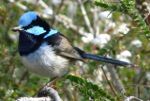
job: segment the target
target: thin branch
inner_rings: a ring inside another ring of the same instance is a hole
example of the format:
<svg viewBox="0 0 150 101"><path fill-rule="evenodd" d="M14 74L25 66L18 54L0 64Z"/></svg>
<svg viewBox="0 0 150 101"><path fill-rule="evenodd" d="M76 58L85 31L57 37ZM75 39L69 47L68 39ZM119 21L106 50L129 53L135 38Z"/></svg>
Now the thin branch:
<svg viewBox="0 0 150 101"><path fill-rule="evenodd" d="M118 92L119 93L120 93L125 97L126 90L125 89L120 79L119 78L117 73L113 65L111 64L106 65L109 67L107 68L109 71L111 76L116 89Z"/></svg>
<svg viewBox="0 0 150 101"><path fill-rule="evenodd" d="M89 19L84 6L81 0L77 0L80 6L81 11L83 15L85 22L89 30L89 32L93 34L94 32L93 28L92 27Z"/></svg>
<svg viewBox="0 0 150 101"><path fill-rule="evenodd" d="M106 79L111 89L114 94L114 95L118 95L117 94L112 84L109 80L103 67L105 66L103 65L102 64L101 68L103 72L104 76Z"/></svg>
<svg viewBox="0 0 150 101"><path fill-rule="evenodd" d="M79 33L79 34L84 36L86 33L89 33L87 32L85 32L83 27L79 26L76 26L76 25L72 23L71 19L64 15L60 14L59 15L55 15L56 20L61 23L67 28L70 28L75 31Z"/></svg>
<svg viewBox="0 0 150 101"><path fill-rule="evenodd" d="M99 35L99 29L100 31L99 27L99 23L98 12L98 8L96 7L94 7L93 12L93 16L94 18L93 23L94 23L93 26L95 27L93 27L95 34L94 32L94 36L95 36Z"/></svg>

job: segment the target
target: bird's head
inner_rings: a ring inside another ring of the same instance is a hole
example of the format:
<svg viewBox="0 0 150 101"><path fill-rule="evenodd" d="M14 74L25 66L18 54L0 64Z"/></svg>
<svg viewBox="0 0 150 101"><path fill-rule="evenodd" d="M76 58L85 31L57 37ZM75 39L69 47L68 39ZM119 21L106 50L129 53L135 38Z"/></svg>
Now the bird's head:
<svg viewBox="0 0 150 101"><path fill-rule="evenodd" d="M19 32L23 30L29 33L30 34L37 35L37 36L49 31L50 29L50 27L47 22L46 22L42 19L41 19L37 13L33 11L31 11L24 13L19 19L18 24L19 26L18 27L14 27L13 30L14 31L19 31Z"/></svg>
<svg viewBox="0 0 150 101"><path fill-rule="evenodd" d="M45 36L47 32L49 32L50 27L49 26L45 21L41 19L37 13L32 11L30 11L25 13L19 18L18 25L20 26L16 27L15 27L11 30L16 31L20 33L19 36L19 51L21 55L24 54L30 53L31 52L38 48L40 45L44 36Z"/></svg>
<svg viewBox="0 0 150 101"><path fill-rule="evenodd" d="M19 48L20 54L32 51L39 47L46 38L47 40L50 36L55 35L57 35L58 31L51 28L48 23L41 18L40 17L37 13L33 11L30 11L25 13L19 18L18 25L20 26L16 27L15 27L11 30L16 31L20 33L19 36Z"/></svg>
<svg viewBox="0 0 150 101"><path fill-rule="evenodd" d="M14 26L13 31L17 31L21 32L23 30L27 32L29 34L31 34L36 36L43 35L41 34L46 33L44 37L45 38L46 38L57 33L58 31L54 29L51 28L47 22L40 18L40 17L37 13L33 11L31 11L24 13L19 19L18 24L19 26L17 27L15 27Z"/></svg>

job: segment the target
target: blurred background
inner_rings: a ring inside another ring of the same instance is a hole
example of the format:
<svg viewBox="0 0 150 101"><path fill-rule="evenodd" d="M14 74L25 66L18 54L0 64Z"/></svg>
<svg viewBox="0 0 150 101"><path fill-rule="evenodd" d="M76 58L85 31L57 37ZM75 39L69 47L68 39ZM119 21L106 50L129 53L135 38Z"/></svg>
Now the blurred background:
<svg viewBox="0 0 150 101"><path fill-rule="evenodd" d="M85 50L85 51L96 54L110 57L139 65L136 68L130 67L129 68L116 66L99 62L89 61L85 64L79 62L77 66L71 67L71 74L84 79L93 83L106 90L106 92L114 97L114 99L120 100L124 99L124 96L134 96L144 100L150 99L150 43L144 34L139 34L138 28L133 20L133 18L126 14L105 9L95 5L94 0L0 0L0 101L12 101L22 96L31 96L35 95L40 88L47 82L49 81L49 78L42 77L29 72L27 70L20 61L19 56L17 49L18 38L18 34L11 31L12 28L18 25L18 19L24 12L29 11L35 11L53 27L58 30L66 36L71 41L73 45ZM58 92L64 101L86 101L88 97L82 95L80 89L76 88L77 84L72 84L71 80L65 79L64 81L60 81L56 83L55 88ZM120 0L106 0L109 2L117 3ZM84 90L89 88L82 87L83 91ZM149 4L148 7L150 8Z"/></svg>

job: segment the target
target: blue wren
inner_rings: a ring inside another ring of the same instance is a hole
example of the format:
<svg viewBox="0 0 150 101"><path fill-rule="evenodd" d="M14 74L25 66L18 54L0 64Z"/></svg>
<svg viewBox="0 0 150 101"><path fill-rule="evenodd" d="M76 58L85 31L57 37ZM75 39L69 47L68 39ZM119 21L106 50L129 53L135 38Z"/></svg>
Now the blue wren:
<svg viewBox="0 0 150 101"><path fill-rule="evenodd" d="M78 60L80 61L84 61L86 59L91 59L93 60L105 62L117 65L125 66L128 65L132 65L132 64L125 62L109 58L88 53L87 53L82 50L78 48L73 46L67 38L58 31L49 26L49 24L40 17L37 13L33 11L30 11L25 13L20 17L19 22L19 26L12 29L19 32L19 41L18 48L23 64L31 71L38 74L49 77L53 78L60 77L68 73L69 69L69 65Z"/></svg>

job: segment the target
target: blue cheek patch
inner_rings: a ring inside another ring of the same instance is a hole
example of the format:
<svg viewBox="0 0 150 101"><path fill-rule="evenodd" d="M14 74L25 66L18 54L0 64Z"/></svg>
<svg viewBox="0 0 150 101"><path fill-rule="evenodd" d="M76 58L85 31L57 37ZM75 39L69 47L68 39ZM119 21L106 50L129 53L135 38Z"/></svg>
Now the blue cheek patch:
<svg viewBox="0 0 150 101"><path fill-rule="evenodd" d="M43 30L45 29L39 26L34 26L34 27L27 29L27 32L31 33L35 35L39 35L45 33L47 31Z"/></svg>
<svg viewBox="0 0 150 101"><path fill-rule="evenodd" d="M49 33L43 37L46 38L57 33L58 33L58 31L54 29L51 29Z"/></svg>

